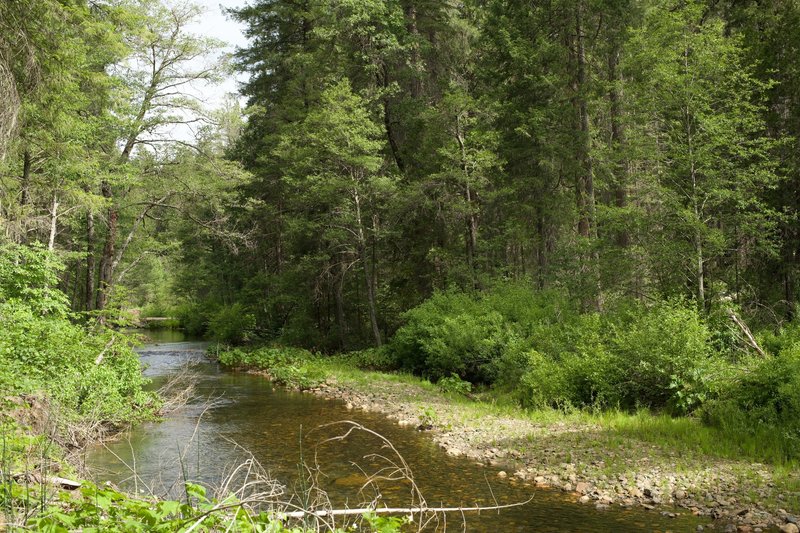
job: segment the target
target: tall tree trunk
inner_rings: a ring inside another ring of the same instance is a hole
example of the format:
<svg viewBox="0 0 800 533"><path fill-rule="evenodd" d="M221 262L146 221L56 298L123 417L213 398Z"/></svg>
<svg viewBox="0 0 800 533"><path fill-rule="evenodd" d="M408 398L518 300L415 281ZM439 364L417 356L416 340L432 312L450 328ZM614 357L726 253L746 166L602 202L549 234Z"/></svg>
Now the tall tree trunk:
<svg viewBox="0 0 800 533"><path fill-rule="evenodd" d="M384 125L387 136L393 157L396 164L401 173L405 172L405 164L400 153L400 148L397 140L392 117L389 96L385 93L382 99L383 111ZM389 75L387 66L384 62L381 69L381 73L378 75L379 81L385 92L388 91L389 83Z"/></svg>
<svg viewBox="0 0 800 533"><path fill-rule="evenodd" d="M48 250L53 252L57 230L57 225L58 209L59 205L57 193L54 193L53 198L52 205L50 213L50 229L48 243Z"/></svg>
<svg viewBox="0 0 800 533"><path fill-rule="evenodd" d="M26 209L30 202L31 156L30 151L26 149L23 154L23 167L20 185L21 189L20 200L20 207L21 209L19 225L17 230L19 233L17 240L22 243L27 242L28 224Z"/></svg>
<svg viewBox="0 0 800 533"><path fill-rule="evenodd" d="M105 309L109 298L109 293L113 284L113 266L116 246L118 218L119 215L117 206L113 203L113 197L111 186L108 182L104 181L101 185L101 192L104 198L111 202L108 209L107 220L108 227L106 235L105 243L101 257L99 269L99 279L96 303L96 309L101 311Z"/></svg>
<svg viewBox="0 0 800 533"><path fill-rule="evenodd" d="M465 143L465 135L462 130L461 121L461 116L456 116L456 139L459 145L461 157L461 164L464 177L464 197L466 205L466 214L465 218L466 234L466 254L467 262L472 278L473 285L477 285L476 270L477 237L478 225L474 196L470 183L470 176Z"/></svg>
<svg viewBox="0 0 800 533"><path fill-rule="evenodd" d="M593 171L590 153L590 120L586 95L586 57L583 31L583 2L579 2L576 11L576 53L577 64L576 81L577 99L580 129L580 136L578 144L579 184L578 188L579 192L578 206L579 210L579 234L584 237L594 236L596 230L594 222L594 194Z"/></svg>
<svg viewBox="0 0 800 533"><path fill-rule="evenodd" d="M578 114L579 132L576 154L578 173L576 181L576 191L578 215L578 234L582 237L596 241L597 235L595 216L595 198L591 152L590 121L587 98L587 63L584 38L584 24L583 19L584 1L579 1L575 9L575 48L576 70L574 80L575 100ZM597 251L592 242L593 251L583 258L588 264L584 271L589 283L584 283L586 291L583 301L583 307L600 311L601 305L600 295L599 260Z"/></svg>
<svg viewBox="0 0 800 533"><path fill-rule="evenodd" d="M21 177L21 189L20 206L27 206L30 201L30 191L29 193L30 185L31 163L31 156L30 151L26 149L23 155L23 169Z"/></svg>
<svg viewBox="0 0 800 533"><path fill-rule="evenodd" d="M346 351L348 330L346 321L346 317L344 307L344 284L346 271L343 258L339 263L337 275L335 282L334 292L336 319L338 327L340 350Z"/></svg>
<svg viewBox="0 0 800 533"><path fill-rule="evenodd" d="M609 54L608 66L609 80L611 87L609 94L610 106L611 140L614 153L618 159L615 166L616 179L614 184L615 204L617 208L622 209L627 206L627 194L629 167L625 153L625 133L622 121L622 79L619 69L620 48L619 44L615 42ZM630 235L625 227L618 231L616 238L618 246L626 249L630 244Z"/></svg>
<svg viewBox="0 0 800 533"><path fill-rule="evenodd" d="M411 74L411 82L410 91L412 98L419 98L423 91L422 78L423 67L420 53L419 32L417 24L417 9L414 0L407 5L405 12L407 24L406 29L412 40L411 49L411 61L412 65Z"/></svg>
<svg viewBox="0 0 800 533"><path fill-rule="evenodd" d="M95 253L94 249L95 245L95 236L94 215L91 210L87 212L87 229L86 238L87 242L86 251L87 252L86 259L85 297L85 310L90 311L94 309L95 297Z"/></svg>
<svg viewBox="0 0 800 533"><path fill-rule="evenodd" d="M359 258L362 264L367 294L368 310L372 332L376 347L381 347L382 341L377 316L377 309L375 292L373 282L373 275L371 271L363 222L360 201L360 196L357 188L353 188L353 198L356 211L357 235L358 240L357 247Z"/></svg>

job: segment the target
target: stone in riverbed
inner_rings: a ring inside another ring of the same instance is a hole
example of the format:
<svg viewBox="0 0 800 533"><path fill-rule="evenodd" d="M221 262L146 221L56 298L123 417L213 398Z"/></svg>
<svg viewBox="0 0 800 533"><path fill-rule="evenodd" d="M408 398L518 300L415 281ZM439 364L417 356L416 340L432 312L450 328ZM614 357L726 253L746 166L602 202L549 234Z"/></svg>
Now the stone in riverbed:
<svg viewBox="0 0 800 533"><path fill-rule="evenodd" d="M591 491L591 486L589 483L585 482L578 482L575 487L575 491L581 494L585 494Z"/></svg>
<svg viewBox="0 0 800 533"><path fill-rule="evenodd" d="M780 527L780 531L783 533L799 533L800 531L800 530L796 524L790 523L786 523Z"/></svg>

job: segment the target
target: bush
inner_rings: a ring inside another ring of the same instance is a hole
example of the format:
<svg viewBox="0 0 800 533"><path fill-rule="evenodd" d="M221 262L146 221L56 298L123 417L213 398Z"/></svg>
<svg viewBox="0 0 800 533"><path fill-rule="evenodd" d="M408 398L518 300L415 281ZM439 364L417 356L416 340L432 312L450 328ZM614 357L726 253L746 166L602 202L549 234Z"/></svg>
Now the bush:
<svg viewBox="0 0 800 533"><path fill-rule="evenodd" d="M351 352L338 356L341 361L347 364L363 370L386 371L396 371L399 367L398 362L392 354L385 348L371 348L363 350Z"/></svg>
<svg viewBox="0 0 800 533"><path fill-rule="evenodd" d="M251 313L247 311L243 305L238 302L230 306L225 306L221 308L212 315L208 323L208 332L214 340L229 344L241 344L251 340L254 338L256 323L255 316Z"/></svg>
<svg viewBox="0 0 800 533"><path fill-rule="evenodd" d="M181 329L188 335L199 337L205 334L208 328L209 314L207 306L192 302L185 302L174 307L168 314L174 316L178 321Z"/></svg>
<svg viewBox="0 0 800 533"><path fill-rule="evenodd" d="M469 295L457 293L440 293L405 314L407 322L396 334L389 347L390 354L406 369L434 380L453 374L470 381L487 383L493 381L491 362L503 355L511 333L500 313L487 308L484 303Z"/></svg>
<svg viewBox="0 0 800 533"><path fill-rule="evenodd" d="M268 347L262 347L254 349L234 349L221 352L218 358L221 365L236 368L265 370L276 383L302 389L307 389L318 385L324 381L325 373L319 365L320 358L308 351L300 348Z"/></svg>
<svg viewBox="0 0 800 533"><path fill-rule="evenodd" d="M617 334L612 349L616 356L615 366L620 372L619 392L625 407L665 407L676 413L687 413L700 406L709 397L710 387L709 377L720 363L710 348L711 334L694 307L681 301L674 301L659 304L649 309L644 309L629 327Z"/></svg>
<svg viewBox="0 0 800 533"><path fill-rule="evenodd" d="M761 359L752 359L745 364L744 368L729 376L719 394L719 398L708 405L704 413L706 421L710 424L730 430L753 434L766 428L773 428L784 442L787 453L796 456L800 453L800 343L785 347L778 356Z"/></svg>
<svg viewBox="0 0 800 533"><path fill-rule="evenodd" d="M48 252L24 247L4 247L0 256L0 389L15 395L43 391L60 405L65 416L90 416L96 420L117 423L129 422L150 413L156 405L155 396L142 390L146 382L142 376L138 355L131 349L129 338L97 325L91 330L77 323L68 308L66 296L55 288L59 265Z"/></svg>
<svg viewBox="0 0 800 533"><path fill-rule="evenodd" d="M450 376L441 378L436 384L439 389L444 393L453 394L468 395L472 390L472 383L462 380L456 375L454 374Z"/></svg>

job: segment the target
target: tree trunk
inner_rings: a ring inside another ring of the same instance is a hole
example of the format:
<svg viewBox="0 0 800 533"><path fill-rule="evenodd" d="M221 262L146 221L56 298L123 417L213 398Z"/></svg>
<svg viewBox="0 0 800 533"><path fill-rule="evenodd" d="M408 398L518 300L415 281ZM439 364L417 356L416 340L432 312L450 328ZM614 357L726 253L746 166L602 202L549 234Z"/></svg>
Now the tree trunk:
<svg viewBox="0 0 800 533"><path fill-rule="evenodd" d="M580 127L580 136L578 146L579 180L579 234L584 237L591 237L596 231L594 220L594 195L593 172L590 154L590 121L586 93L586 58L583 31L583 4L581 1L576 8L577 81L577 98Z"/></svg>
<svg viewBox="0 0 800 533"><path fill-rule="evenodd" d="M59 205L57 193L53 197L52 207L50 213L50 230L48 244L48 250L53 252L57 230L57 225L58 209Z"/></svg>
<svg viewBox="0 0 800 533"><path fill-rule="evenodd" d="M385 129L393 157L396 164L401 173L405 172L405 164L400 154L400 150L393 124L389 98L385 93L382 99L384 124ZM382 66L381 74L377 76L384 90L388 90L389 84L389 78L388 69L385 63Z"/></svg>
<svg viewBox="0 0 800 533"><path fill-rule="evenodd" d="M616 208L622 209L627 206L628 164L625 154L625 133L622 121L622 79L619 69L619 59L620 55L619 44L615 43L610 51L608 64L609 80L611 87L609 94L610 105L611 139L614 152L618 159L615 166L616 175L614 195ZM621 228L617 234L616 238L618 246L626 249L630 244L630 235L626 228Z"/></svg>
<svg viewBox="0 0 800 533"><path fill-rule="evenodd" d="M467 262L472 278L473 285L477 286L475 258L476 259L478 224L475 212L473 193L471 189L469 169L465 144L465 135L461 127L461 116L456 116L456 139L459 145L461 156L462 171L464 176L464 195L466 206L466 215L465 219L466 231L466 256Z"/></svg>
<svg viewBox="0 0 800 533"><path fill-rule="evenodd" d="M94 309L95 297L95 261L94 248L95 238L94 215L91 211L87 211L87 231L86 236L87 242L86 253L87 251L86 262L85 297L85 310L90 311Z"/></svg>
<svg viewBox="0 0 800 533"><path fill-rule="evenodd" d="M582 1L577 4L575 11L576 71L574 86L579 125L579 135L576 151L578 170L576 189L578 216L578 234L582 237L596 241L597 231L595 220L595 199L591 153L590 120L586 93L587 77L586 72L587 64L583 31L583 13L584 5ZM600 294L599 260L597 251L595 247L584 259L588 264L583 273L589 278L582 307L599 311L601 307Z"/></svg>
<svg viewBox="0 0 800 533"><path fill-rule="evenodd" d="M117 206L113 202L113 197L111 187L109 183L105 181L101 184L101 190L103 197L112 202L108 209L108 226L104 248L101 257L99 269L100 273L96 303L96 309L101 311L104 310L108 302L109 294L113 284L113 266L115 255L115 249L117 234L118 215L119 215Z"/></svg>
<svg viewBox="0 0 800 533"><path fill-rule="evenodd" d="M20 219L17 231L19 232L17 238L19 242L23 243L27 242L28 227L26 209L30 202L30 186L31 164L31 153L26 149L23 155L23 167L20 186L21 187L20 200Z"/></svg>
<svg viewBox="0 0 800 533"><path fill-rule="evenodd" d="M367 293L368 311L373 335L376 347L382 346L382 341L378 324L376 298L373 283L373 276L371 272L367 250L367 246L363 223L360 201L360 196L358 190L354 187L353 194L353 198L356 211L357 235L358 240L357 247L359 258L362 264L365 278L365 284Z"/></svg>
<svg viewBox="0 0 800 533"><path fill-rule="evenodd" d="M347 341L347 333L348 335L344 305L344 298L343 293L345 273L344 263L342 259L339 263L337 279L335 281L334 296L336 317L340 339L339 340L340 348L342 351L346 351Z"/></svg>
<svg viewBox="0 0 800 533"><path fill-rule="evenodd" d="M421 71L423 73L421 54L420 56L419 33L417 23L417 11L415 3L411 1L405 10L407 22L407 30L412 39L411 50L411 61L412 65L411 74L411 84L410 91L412 98L419 98L423 91Z"/></svg>

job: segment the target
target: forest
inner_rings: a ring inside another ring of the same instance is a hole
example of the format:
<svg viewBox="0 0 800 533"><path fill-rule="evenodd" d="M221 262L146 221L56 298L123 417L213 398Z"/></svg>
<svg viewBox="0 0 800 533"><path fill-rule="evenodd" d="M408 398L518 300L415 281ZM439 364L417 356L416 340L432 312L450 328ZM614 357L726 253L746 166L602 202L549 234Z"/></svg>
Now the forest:
<svg viewBox="0 0 800 533"><path fill-rule="evenodd" d="M225 11L244 28L247 44L225 54L225 43L193 32L204 11L191 3L165 0L6 0L0 7L0 388L17 393L45 389L77 413L101 410L110 422L152 416L160 400L143 390L134 353L116 339L120 328L158 316L165 324L230 346L229 364L256 364L261 350L302 348L322 359L344 353L359 368L407 372L458 390L488 391L528 410L648 412L688 418L759 445L734 452L763 462L790 465L800 458L800 125L800 2L788 0L249 0ZM237 75L241 92L212 107L203 100L203 89Z"/></svg>

